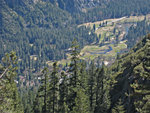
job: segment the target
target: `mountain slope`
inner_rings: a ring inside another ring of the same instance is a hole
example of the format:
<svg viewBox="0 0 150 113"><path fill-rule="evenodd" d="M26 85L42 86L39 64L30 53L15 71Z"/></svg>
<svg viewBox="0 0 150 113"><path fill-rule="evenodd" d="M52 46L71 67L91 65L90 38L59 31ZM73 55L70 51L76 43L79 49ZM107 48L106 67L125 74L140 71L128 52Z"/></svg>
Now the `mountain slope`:
<svg viewBox="0 0 150 113"><path fill-rule="evenodd" d="M115 79L117 82L113 88L111 93L112 97L112 108L116 106L113 106L121 99L125 108L127 111L128 112L132 113L137 111L140 112L148 113L150 102L149 98L150 96L150 90L149 92L150 86L149 88L150 84L150 35L148 35L139 43L127 54L119 58L114 65L115 66L111 68L113 72L115 72L111 74L117 78Z"/></svg>
<svg viewBox="0 0 150 113"><path fill-rule="evenodd" d="M133 15L131 16L140 15L145 15L150 13L150 7L149 9L150 1L150 0L143 0L145 1L137 0L112 0L110 1L105 3L104 5L95 7L90 9L87 9L86 12L82 13L79 15L77 15L79 19L78 22L80 23L92 21L91 22L107 19L112 18L119 18L125 16L129 16Z"/></svg>
<svg viewBox="0 0 150 113"><path fill-rule="evenodd" d="M28 68L28 66L34 67L41 62L43 63L47 61L48 60L56 60L61 59L66 57L64 50L70 47L71 42L75 38L80 41L81 48L84 44L86 44L91 43L96 37L97 36L93 33L90 37L88 34L89 30L84 27L80 28L78 28L76 24L73 24L72 18L70 14L53 5L49 2L39 1L30 1L20 0L22 1L14 0L13 1L7 0L2 0L1 4L2 8L1 9L1 13L2 17L0 23L1 21L2 26L0 26L0 29L2 29L2 32L0 36L0 44L1 52L0 57L2 57L3 56L5 52L10 52L8 51L14 50L17 52L17 56L19 56L21 63L22 67L23 66L25 62ZM39 60L34 60L32 59L33 57L38 59ZM36 67L36 70L40 68Z"/></svg>
<svg viewBox="0 0 150 113"><path fill-rule="evenodd" d="M143 39L143 35L144 37L148 32L149 34L150 30L149 18L145 18L143 21L139 22L138 22L136 26L131 26L127 35L124 37L127 41L128 48L132 48L142 37Z"/></svg>
<svg viewBox="0 0 150 113"><path fill-rule="evenodd" d="M69 12L72 13L78 13L86 11L87 9L91 9L99 6L102 6L110 1L111 0L70 0L72 1L68 0L49 0L50 2Z"/></svg>

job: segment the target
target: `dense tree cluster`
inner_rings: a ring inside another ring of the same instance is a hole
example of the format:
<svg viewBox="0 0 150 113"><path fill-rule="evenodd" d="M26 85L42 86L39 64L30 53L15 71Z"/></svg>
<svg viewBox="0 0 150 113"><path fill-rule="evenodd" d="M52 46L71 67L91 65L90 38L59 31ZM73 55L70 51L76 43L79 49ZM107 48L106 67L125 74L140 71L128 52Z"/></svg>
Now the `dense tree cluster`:
<svg viewBox="0 0 150 113"><path fill-rule="evenodd" d="M65 50L69 48L71 45L72 40L75 38L80 42L81 47L82 47L87 44L92 43L98 37L93 33L89 34L90 29L85 28L87 27L82 27L78 28L78 27L72 20L72 18L70 14L54 6L49 2L39 2L35 4L27 1L16 1L2 0L1 5L1 23L0 30L1 28L0 41L0 57L1 59L5 52L10 52L11 50L15 50L17 54L17 56L21 59L19 63L22 68L20 71L24 71L26 67L27 68L35 68L35 70L39 70L41 67L46 61L53 60L59 60L65 58L66 58ZM38 59L36 63L34 59L31 58L35 57L39 58ZM17 5L14 4L19 4Z"/></svg>
<svg viewBox="0 0 150 113"><path fill-rule="evenodd" d="M16 82L17 82L15 78L16 78L17 72L16 74L17 66L16 68L17 58L14 52L9 53L11 54L6 54L4 58L2 59L2 63L0 65L0 112L3 113L23 113L23 109L21 103L18 93L18 88L17 90Z"/></svg>
<svg viewBox="0 0 150 113"><path fill-rule="evenodd" d="M101 0L98 4L93 0L92 1L94 5L95 3L94 7L90 8L92 7L83 8L83 4L81 7L80 5L80 8L76 7L78 3L79 0L74 0L74 2L72 2L72 6L76 8L75 9L71 8L68 10L66 11L70 12L71 11L72 16L76 19L76 23L79 24L87 22L91 22L98 21L110 18L119 18L124 16L139 15L145 15L150 13L150 7L149 9L150 1L150 0L143 0L145 1L137 0ZM68 1L66 0L62 0L67 4ZM77 8L79 9L83 9L80 11L76 11Z"/></svg>
<svg viewBox="0 0 150 113"><path fill-rule="evenodd" d="M128 53L118 57L115 63L109 67L104 66L104 64L97 64L93 61L86 62L80 59L79 58L79 44L81 48L85 45L96 41L98 38L90 28L82 27L78 27L78 24L91 21L92 22L109 18L116 18L124 16L137 15L144 15L150 13L150 1L148 0L140 1L142 0L102 0L99 2L92 0L95 6L89 7L88 2L84 2L85 7L79 8L83 5L77 4L86 0L73 0L73 2L70 0L1 0L0 5L0 59L2 59L0 63L0 112L3 113L69 113L118 113L118 112L123 113L127 112L132 113L140 112L141 113L149 113L150 109L150 53L150 35L148 35L141 41ZM144 36L150 29L149 21L148 23L145 18L142 22L138 22L136 26L134 24L129 30L129 32L126 37L128 48L132 48L140 39L140 37ZM58 60L66 58L66 51L71 46L71 62L66 65L63 69L58 66L56 61L51 68L47 66L47 61L52 60ZM9 51L16 50L16 56L14 52ZM76 10L77 6L80 10ZM11 53L5 55L6 52Z"/></svg>
<svg viewBox="0 0 150 113"><path fill-rule="evenodd" d="M32 99L33 102L28 101L24 107L27 107L24 110L25 113L83 113L98 113L102 112L107 113L123 113L128 112L133 113L137 112L142 113L149 113L149 108L150 104L149 100L150 96L150 50L150 35L147 35L144 39L135 46L130 52L118 57L116 61L112 66L108 68L103 65L99 67L92 62L89 64L79 59L79 52L78 45L76 40L73 41L71 49L71 62L69 66L68 70L62 70L57 66L57 62L54 63L52 69L44 68L39 76L40 78L40 85L38 91L34 91L35 95ZM1 105L0 103L1 112L14 112L19 113L23 112L23 107L21 106L16 85L17 81L15 76L16 74L16 57L14 52L9 53L2 59L1 68L0 80L1 82L0 86L1 90L0 93L0 97ZM28 96L34 96L30 92Z"/></svg>
<svg viewBox="0 0 150 113"><path fill-rule="evenodd" d="M113 108L113 111L117 109L125 109L127 113L128 112L132 113L136 112L143 113L148 113L149 111L149 104L150 106L149 99L150 83L149 79L150 75L149 64L150 51L149 53L150 45L150 35L147 35L144 39L137 44L128 54L124 55L118 59L114 65L112 66L111 71L112 75L116 77L115 80L116 82L111 92L111 97L112 101L111 108ZM118 102L117 106L113 106L117 103ZM116 68L118 68L118 70L116 73Z"/></svg>
<svg viewBox="0 0 150 113"><path fill-rule="evenodd" d="M150 25L148 21L147 22L146 18L142 21L137 23L135 27L135 25L131 26L127 35L126 37L125 35L125 39L127 39L127 42L128 48L131 48L139 41L148 33L150 32Z"/></svg>
<svg viewBox="0 0 150 113"><path fill-rule="evenodd" d="M57 112L64 113L88 113L92 112L95 113L103 111L103 112L107 112L110 106L109 91L108 83L105 81L109 78L106 77L106 71L105 73L106 68L104 66L100 69L98 68L92 63L90 67L95 69L97 70L91 70L87 71L85 63L83 61L79 61L79 47L76 40L74 40L72 44L72 52L71 63L68 70L60 72L58 70L57 63L55 63L54 62L52 71L50 72L46 69L43 70L44 73L42 75L41 85L39 89L33 105L33 113L59 113ZM93 84L91 84L92 82L91 82L93 78Z"/></svg>

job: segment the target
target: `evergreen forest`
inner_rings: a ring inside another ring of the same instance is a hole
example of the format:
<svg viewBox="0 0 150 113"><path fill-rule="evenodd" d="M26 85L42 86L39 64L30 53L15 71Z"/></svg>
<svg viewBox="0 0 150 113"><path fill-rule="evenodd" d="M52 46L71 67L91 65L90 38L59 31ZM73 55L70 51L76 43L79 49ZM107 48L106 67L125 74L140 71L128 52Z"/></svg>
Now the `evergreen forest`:
<svg viewBox="0 0 150 113"><path fill-rule="evenodd" d="M150 113L150 30L150 0L0 0L0 113Z"/></svg>

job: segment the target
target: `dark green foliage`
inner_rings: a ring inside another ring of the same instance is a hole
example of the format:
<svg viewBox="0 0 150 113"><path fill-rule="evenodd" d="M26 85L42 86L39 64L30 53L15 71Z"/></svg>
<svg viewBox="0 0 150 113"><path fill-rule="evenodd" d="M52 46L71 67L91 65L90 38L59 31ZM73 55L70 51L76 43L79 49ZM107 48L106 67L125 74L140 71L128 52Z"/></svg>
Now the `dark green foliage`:
<svg viewBox="0 0 150 113"><path fill-rule="evenodd" d="M48 113L48 98L47 100L48 96L49 84L49 80L48 76L49 72L47 68L44 68L42 72L42 76L40 76L41 80L41 84L36 97L33 104L33 112L36 113L36 112L39 113Z"/></svg>
<svg viewBox="0 0 150 113"><path fill-rule="evenodd" d="M27 60L26 62L30 62L30 59L27 59L27 57L30 57L31 55L35 55L40 59L39 63L43 63L45 59L46 60L61 59L66 57L64 52L61 51L69 48L74 37L81 41L80 45L83 46L83 45L93 41L96 37L93 33L90 37L88 34L89 30L84 27L78 28L76 24L72 24L72 17L66 12L58 8L53 6L51 3L47 2L39 3L30 5L32 4L29 3L24 1L24 6L20 5L16 5L13 9L9 8L5 2L3 2L2 12L1 10L2 16L2 25L1 27L2 31L2 35L0 36L1 42L0 40L2 51L4 52L12 50L16 51L18 56L24 61ZM7 16L7 20L3 17ZM31 10L30 7L34 7ZM5 53L1 53L1 57L3 54ZM26 60L24 57L26 56L26 58Z"/></svg>
<svg viewBox="0 0 150 113"><path fill-rule="evenodd" d="M96 82L95 94L96 94L95 104L94 113L99 113L104 112L102 113L107 113L110 106L110 102L109 89L110 91L109 87L110 87L107 80L108 80L107 76L106 75L106 70L104 66L104 64L101 69L96 71L99 71L95 73L97 73Z"/></svg>
<svg viewBox="0 0 150 113"><path fill-rule="evenodd" d="M44 2L39 2L35 3L31 0L1 0L0 5L0 58L2 58L7 51L15 50L18 57L18 74L17 79L19 82L18 87L19 85L19 91L22 99L21 99L24 106L25 113L29 113L31 108L29 107L33 105L33 101L36 95L37 90L40 84L39 85L38 75L42 68L46 66L46 62L50 60L58 60L66 58L66 51L71 45L73 38L79 40L81 47L94 41L97 36L94 33L88 34L90 30L89 28L83 27L78 28L73 19L69 13L58 8L53 5L48 1ZM32 97L28 96L30 91ZM26 104L31 104L29 105Z"/></svg>
<svg viewBox="0 0 150 113"><path fill-rule="evenodd" d="M149 9L150 1L148 0L143 0L145 1L137 0L91 0L75 0L71 1L67 0L55 0L55 2L51 2L55 4L57 3L58 4L57 6L64 10L68 11L74 17L77 24L88 22L92 22L100 20L102 20L110 18L117 18L125 16L136 15L144 15L150 13L150 7ZM54 1L54 0L50 0L50 1Z"/></svg>
<svg viewBox="0 0 150 113"><path fill-rule="evenodd" d="M79 50L77 40L82 49L83 45L90 44L99 38L93 33L97 27L93 25L94 31L89 35L90 29L85 27L78 27L78 24L85 22L101 20L109 18L116 18L124 16L147 14L150 12L150 1L148 0L140 1L142 0L103 0L99 1L95 0L90 1L80 0L44 0L40 1L24 0L1 0L0 5L0 58L4 57L4 53L12 50L16 51L18 58L18 75L16 69L16 58L15 53L7 54L0 66L0 112L4 112L23 113L19 98L18 91L19 90L25 113L84 113L97 113L102 112L106 113L115 112L126 112L131 113L138 112L149 113L150 109L150 79L149 75L150 71L150 47L149 36L146 37L127 54L119 57L115 64L107 70L106 67L98 68L93 62L90 66L79 59ZM72 44L71 63L69 69L61 73L62 70L58 70L57 63L54 63L53 68L50 73L48 68L43 69L41 80L37 79L42 67L46 65L47 61L52 60L59 60L67 57L66 56L65 51L71 46L71 42L75 38ZM137 23L137 26L132 26L129 31L128 35L126 36L128 48L131 48L137 41L138 37L145 35L150 28L145 19L144 21ZM89 2L94 4L95 5L90 7ZM20 82L16 85L20 88L17 89L15 82ZM119 39L117 36L116 40L119 44ZM107 22L102 25L99 26L106 26Z"/></svg>
<svg viewBox="0 0 150 113"><path fill-rule="evenodd" d="M150 26L146 20L146 19L141 22L138 22L136 26L135 25L131 26L127 35L125 38L126 40L127 38L127 42L128 48L133 48L131 47L136 46L134 45L149 32L150 32Z"/></svg>
<svg viewBox="0 0 150 113"><path fill-rule="evenodd" d="M103 65L99 67L92 62L89 66L83 61L79 59L79 46L76 40L72 41L71 52L71 63L69 67L69 70L65 71L59 70L56 62L54 63L50 73L48 68L44 68L41 74L40 79L40 86L37 93L35 98L32 90L24 94L26 98L24 103L24 112L27 113L90 113L98 113L102 112L107 113L123 113L127 112L132 113L136 112L145 113L149 113L150 101L149 102L150 94L150 59L150 35L148 35L139 43L128 53L121 56L118 55L116 62L112 66L108 68ZM19 113L23 112L21 106L15 81L16 71L16 57L14 52L9 53L1 60L3 61L0 66L0 82L0 100L2 104L0 104L1 112L10 112ZM35 94L37 89L32 89ZM23 95L21 91L21 96ZM29 98L26 96L31 96Z"/></svg>
<svg viewBox="0 0 150 113"><path fill-rule="evenodd" d="M120 98L119 101L112 110L112 113L125 113L125 110L121 100Z"/></svg>
<svg viewBox="0 0 150 113"><path fill-rule="evenodd" d="M68 113L69 111L68 104L70 103L67 102L68 94L68 78L66 74L64 73L66 72L61 72L61 80L60 78L61 82L59 86L59 97L60 95L59 100L59 111L58 109L59 113Z"/></svg>
<svg viewBox="0 0 150 113"><path fill-rule="evenodd" d="M93 28L93 30L96 31L96 27L94 23Z"/></svg>
<svg viewBox="0 0 150 113"><path fill-rule="evenodd" d="M68 89L69 87L69 95L68 99L69 107L70 111L73 111L73 107L76 105L75 100L77 96L77 89L79 82L79 74L78 70L79 72L79 66L78 68L79 64L79 57L78 59L79 55L79 46L76 40L74 39L73 43L72 41L71 52L71 63L69 69L69 75L70 73L69 78L70 76L69 84Z"/></svg>
<svg viewBox="0 0 150 113"><path fill-rule="evenodd" d="M136 15L142 15L149 14L150 12L150 7L149 9L150 1L148 0L143 0L145 1L137 0L103 0L105 1L104 2L104 3L101 3L102 2L103 2L103 1L102 1L99 2L102 4L101 5L99 4L94 6L96 7L92 8L87 8L87 10L85 7L84 11L86 9L86 11L84 12L74 13L76 14L72 13L70 14L73 14L74 18L76 18L77 25L78 24L79 24L87 22L92 22L106 19L111 18L117 18L125 16Z"/></svg>
<svg viewBox="0 0 150 113"><path fill-rule="evenodd" d="M48 98L47 100L48 96L48 88L49 90L48 81L49 83L48 79L49 81L48 76L48 70L49 69L45 68L42 73L43 73L43 76L40 78L42 78L41 83L42 84L44 85L39 89L42 90L43 90L43 95L40 95L44 97L44 104L42 108L42 112L47 113L48 113L48 100L47 102ZM44 76L44 80L43 78Z"/></svg>
<svg viewBox="0 0 150 113"><path fill-rule="evenodd" d="M89 102L88 97L85 92L87 92L80 86L79 85L76 89L77 94L76 92L75 102L75 106L74 106L72 111L70 112L73 113L90 113L89 108Z"/></svg>
<svg viewBox="0 0 150 113"><path fill-rule="evenodd" d="M0 19L0 53L0 57L1 59L5 52L8 52L12 50L15 50L17 55L19 59L18 65L18 71L21 76L23 72L27 70L29 71L28 77L30 82L35 78L31 75L40 71L43 66L46 66L46 62L50 60L59 60L65 58L66 58L66 51L71 45L73 38L76 38L80 43L81 47L94 41L97 36L93 33L89 34L90 29L85 27L80 27L80 28L75 24L74 23L70 14L54 6L49 2L41 2L33 3L33 1L25 0L27 1L21 0L22 1L14 0L13 1L7 0L2 0L1 4ZM25 86L26 84L28 80L26 80Z"/></svg>
<svg viewBox="0 0 150 113"><path fill-rule="evenodd" d="M18 113L23 113L22 109L22 105L20 103L20 99L18 94L18 90L16 84L17 80L16 79L17 72L16 74L17 66L16 68L17 62L17 58L15 52L11 52L10 54L7 53L4 58L3 56L3 58L0 66L0 112L3 113L9 112Z"/></svg>
<svg viewBox="0 0 150 113"><path fill-rule="evenodd" d="M78 75L78 69L79 63L78 65L79 61L79 46L76 39L74 39L74 41L72 43L71 50L72 48L71 54L72 58L71 56L71 62L69 71L71 74L71 80L70 81L73 86L74 87L78 86L77 85L78 80L79 82Z"/></svg>
<svg viewBox="0 0 150 113"><path fill-rule="evenodd" d="M57 113L58 111L58 99L59 89L58 85L59 81L58 76L58 69L56 61L53 65L53 69L51 75L50 76L50 80L49 78L50 82L49 86L50 88L48 92L49 98L49 112L52 113Z"/></svg>
<svg viewBox="0 0 150 113"><path fill-rule="evenodd" d="M115 102L116 104L120 97L122 98L123 105L127 113L128 112L133 112L148 113L149 111L149 95L150 87L149 89L150 84L149 79L150 74L149 67L149 53L150 45L149 47L150 41L150 35L148 35L139 43L127 54L121 57L118 61L120 65L120 71L114 71L114 74L116 77L117 82L113 89L111 93L112 105L114 108L114 104Z"/></svg>
<svg viewBox="0 0 150 113"><path fill-rule="evenodd" d="M149 108L150 104L149 97L150 99L150 35L147 35L145 40L145 44L143 48L143 49L140 50L141 54L140 54L143 60L143 61L138 64L134 69L133 72L134 72L134 76L135 76L133 84L131 84L131 86L134 90L134 93L133 93L135 101L134 104L135 104L135 108L138 112L143 113L148 113L150 110Z"/></svg>
<svg viewBox="0 0 150 113"><path fill-rule="evenodd" d="M69 72L70 75L68 76L70 77L69 84L69 97L68 101L69 107L71 113L88 113L89 111L89 102L87 93L86 88L87 90L87 79L85 70L84 63L79 64L79 46L76 40L75 39L72 43L71 50L72 48L71 57L71 62ZM81 67L82 66L84 67Z"/></svg>
<svg viewBox="0 0 150 113"><path fill-rule="evenodd" d="M89 68L89 72L88 75L89 73L88 84L88 94L90 106L90 112L97 113L102 112L107 113L110 106L110 98L109 94L110 88L109 79L106 74L107 74L106 71L107 73L105 66L100 67L102 68L97 68L94 64L94 62L92 62Z"/></svg>
<svg viewBox="0 0 150 113"><path fill-rule="evenodd" d="M95 67L94 62L92 62L89 69L89 73L88 86L88 93L90 105L90 111L94 112L92 111L94 111L95 101L95 94L96 80L96 65Z"/></svg>
<svg viewBox="0 0 150 113"><path fill-rule="evenodd" d="M37 92L37 94L33 103L32 112L35 113L42 113L43 99L41 99L40 92ZM25 112L26 112L26 111L25 110ZM27 113L28 113L28 112L27 111Z"/></svg>
<svg viewBox="0 0 150 113"><path fill-rule="evenodd" d="M33 113L57 113L58 111L58 98L59 92L58 81L59 83L58 74L57 63L54 63L53 66L52 74L51 72L50 74L48 68L44 68L42 72L41 80L41 84L37 93L37 95L34 101L33 106Z"/></svg>

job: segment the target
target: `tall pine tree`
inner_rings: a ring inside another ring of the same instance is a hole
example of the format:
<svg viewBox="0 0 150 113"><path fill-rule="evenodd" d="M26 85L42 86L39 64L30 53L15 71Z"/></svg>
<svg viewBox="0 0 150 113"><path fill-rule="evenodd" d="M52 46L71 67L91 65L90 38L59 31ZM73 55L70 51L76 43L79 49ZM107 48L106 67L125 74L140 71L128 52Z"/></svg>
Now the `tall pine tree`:
<svg viewBox="0 0 150 113"><path fill-rule="evenodd" d="M8 52L5 56L4 58L3 56L2 62L0 66L0 112L5 113L13 112L14 113L23 113L22 108L20 101L19 95L18 94L18 90L16 84L17 83L19 82L16 79L17 71L16 73L17 69L17 58L15 52L12 51L9 55Z"/></svg>
<svg viewBox="0 0 150 113"><path fill-rule="evenodd" d="M69 104L68 106L69 106L70 111L72 111L74 106L75 106L75 99L77 96L77 84L79 79L78 77L79 73L78 75L79 68L78 70L79 60L79 46L76 40L74 38L74 41L72 42L71 51L72 49L71 54L71 62L69 70L69 75L70 73L69 78L70 78L69 83L69 88L68 86L69 90L69 93L68 91L69 95L68 100L67 100Z"/></svg>
<svg viewBox="0 0 150 113"><path fill-rule="evenodd" d="M41 84L36 97L33 105L33 112L36 113L49 113L48 108L48 97L49 83L48 73L49 74L48 68L44 68L42 72L42 76L40 77L41 79Z"/></svg>
<svg viewBox="0 0 150 113"><path fill-rule="evenodd" d="M50 75L50 81L48 94L49 96L49 112L52 113L58 113L58 103L59 89L59 85L58 70L57 63L56 61L53 65L53 69L51 74Z"/></svg>

